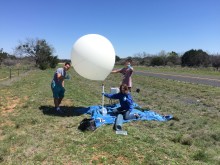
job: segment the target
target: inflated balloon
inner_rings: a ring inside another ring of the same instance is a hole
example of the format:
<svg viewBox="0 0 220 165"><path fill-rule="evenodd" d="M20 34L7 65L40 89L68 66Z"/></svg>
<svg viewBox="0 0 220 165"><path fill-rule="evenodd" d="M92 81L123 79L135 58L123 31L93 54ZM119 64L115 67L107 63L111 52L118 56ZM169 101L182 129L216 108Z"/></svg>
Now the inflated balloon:
<svg viewBox="0 0 220 165"><path fill-rule="evenodd" d="M71 58L72 65L77 73L83 77L92 80L103 80L109 75L113 68L115 63L115 51L110 41L106 38L100 35L96 34L89 34L79 38L74 44L72 49Z"/></svg>

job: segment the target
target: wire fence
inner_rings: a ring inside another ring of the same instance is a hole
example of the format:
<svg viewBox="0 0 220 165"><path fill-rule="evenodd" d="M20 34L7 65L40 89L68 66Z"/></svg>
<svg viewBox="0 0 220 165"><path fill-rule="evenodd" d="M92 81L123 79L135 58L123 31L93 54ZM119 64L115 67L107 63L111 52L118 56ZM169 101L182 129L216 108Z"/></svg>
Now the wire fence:
<svg viewBox="0 0 220 165"><path fill-rule="evenodd" d="M14 77L18 77L22 74L23 74L31 69L29 68L2 68L4 69L0 69L0 76L1 74L0 78L0 82L5 80L12 79Z"/></svg>

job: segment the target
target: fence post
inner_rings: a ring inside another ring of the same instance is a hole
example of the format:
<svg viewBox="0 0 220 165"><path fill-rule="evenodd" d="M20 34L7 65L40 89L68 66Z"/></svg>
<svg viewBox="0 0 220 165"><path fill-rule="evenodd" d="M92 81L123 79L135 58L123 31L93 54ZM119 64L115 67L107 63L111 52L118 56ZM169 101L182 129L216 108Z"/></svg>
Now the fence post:
<svg viewBox="0 0 220 165"><path fill-rule="evenodd" d="M11 67L10 69L10 80L11 78Z"/></svg>

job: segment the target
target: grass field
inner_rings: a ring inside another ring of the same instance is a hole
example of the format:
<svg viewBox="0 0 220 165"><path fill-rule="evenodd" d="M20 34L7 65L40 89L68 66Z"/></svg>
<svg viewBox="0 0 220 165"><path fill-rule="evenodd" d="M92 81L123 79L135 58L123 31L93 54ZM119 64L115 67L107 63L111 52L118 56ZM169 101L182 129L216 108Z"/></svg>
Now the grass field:
<svg viewBox="0 0 220 165"><path fill-rule="evenodd" d="M173 67L167 66L154 66L156 67L148 66L150 67L142 66L135 66L135 70L144 71L154 72L165 73L185 74L188 75L188 74L193 75L202 76L206 76L219 77L220 73L220 72L215 69L216 68L210 67L206 67L208 68L200 67L196 68L190 67L192 68L188 67L174 66ZM119 68L124 67L122 66L116 66Z"/></svg>
<svg viewBox="0 0 220 165"><path fill-rule="evenodd" d="M110 164L197 164L220 164L220 88L202 85L198 85L156 78L133 75L133 90L140 87L141 93L132 92L133 97L135 102L139 104L143 109L150 109L162 114L171 114L179 118L179 121L172 120L167 122L149 121L137 121L124 124L123 128L128 131L128 136L116 135L112 128L112 125L106 125L99 128L93 132L80 132L77 128L82 119L90 116L84 115L76 116L73 110L82 107L87 107L93 105L101 104L101 100L102 82L87 80L78 75L75 71L71 70L69 72L72 76L71 80L65 81L66 94L64 99L62 105L67 115L60 116L53 113L53 101L50 87L50 83L54 70L48 70L44 71L34 70L27 75L19 80L8 85L0 85L0 164ZM121 74L110 74L104 82L106 91L110 91L110 86L114 87L119 85L121 78ZM108 103L107 98L104 102Z"/></svg>

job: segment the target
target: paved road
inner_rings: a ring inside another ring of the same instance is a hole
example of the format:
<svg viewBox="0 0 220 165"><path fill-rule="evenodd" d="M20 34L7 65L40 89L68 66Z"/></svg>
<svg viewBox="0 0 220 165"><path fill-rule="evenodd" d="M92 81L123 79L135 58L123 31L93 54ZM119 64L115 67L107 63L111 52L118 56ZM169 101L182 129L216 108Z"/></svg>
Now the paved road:
<svg viewBox="0 0 220 165"><path fill-rule="evenodd" d="M149 76L154 77L160 78L169 79L180 81L188 82L196 84L203 84L212 86L216 87L220 87L220 77L218 80L218 78L203 76L187 75L182 75L167 73L159 73L144 71L135 71L134 73L137 75Z"/></svg>

